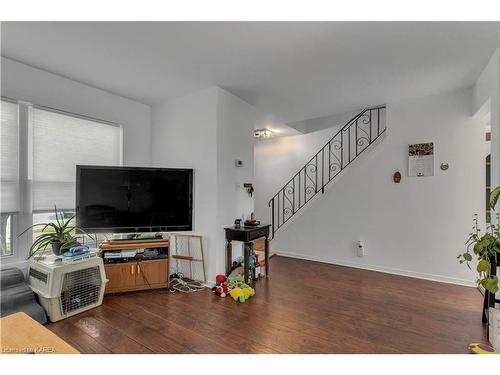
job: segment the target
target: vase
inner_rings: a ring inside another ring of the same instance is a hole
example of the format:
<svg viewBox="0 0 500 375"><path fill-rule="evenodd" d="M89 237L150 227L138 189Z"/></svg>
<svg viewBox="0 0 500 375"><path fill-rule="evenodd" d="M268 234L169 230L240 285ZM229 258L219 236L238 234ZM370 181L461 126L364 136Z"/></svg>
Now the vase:
<svg viewBox="0 0 500 375"><path fill-rule="evenodd" d="M61 246L64 244L60 241L58 240L55 240L51 241L52 250L55 255L58 256L61 254Z"/></svg>
<svg viewBox="0 0 500 375"><path fill-rule="evenodd" d="M492 345L495 349L500 351L500 308L489 307L489 320L488 318L489 325L489 340Z"/></svg>

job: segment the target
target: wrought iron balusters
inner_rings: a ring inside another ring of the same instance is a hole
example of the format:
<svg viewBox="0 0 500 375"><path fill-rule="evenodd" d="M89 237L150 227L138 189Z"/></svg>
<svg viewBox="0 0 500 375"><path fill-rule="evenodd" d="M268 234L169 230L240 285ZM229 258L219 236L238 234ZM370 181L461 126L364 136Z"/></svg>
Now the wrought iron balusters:
<svg viewBox="0 0 500 375"><path fill-rule="evenodd" d="M386 131L385 121L381 121L381 116L385 116L385 106L364 109L347 123L277 192L270 200L268 204L271 209L272 229L273 234L291 218L319 192L324 193L325 186L337 176Z"/></svg>

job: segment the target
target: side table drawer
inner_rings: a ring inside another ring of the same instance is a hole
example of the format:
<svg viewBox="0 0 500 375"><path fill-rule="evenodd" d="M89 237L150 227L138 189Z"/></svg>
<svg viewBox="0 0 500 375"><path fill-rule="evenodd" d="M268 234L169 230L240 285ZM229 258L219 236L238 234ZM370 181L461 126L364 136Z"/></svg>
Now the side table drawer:
<svg viewBox="0 0 500 375"><path fill-rule="evenodd" d="M250 241L251 241L258 238L268 236L269 234L269 228L267 227L265 228L260 228L254 231L252 231L248 234L249 240Z"/></svg>

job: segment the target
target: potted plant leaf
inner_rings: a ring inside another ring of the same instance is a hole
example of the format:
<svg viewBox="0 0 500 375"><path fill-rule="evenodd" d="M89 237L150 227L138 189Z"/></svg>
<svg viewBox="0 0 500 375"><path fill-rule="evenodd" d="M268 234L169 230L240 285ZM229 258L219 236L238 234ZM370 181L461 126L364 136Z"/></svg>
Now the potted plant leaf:
<svg viewBox="0 0 500 375"><path fill-rule="evenodd" d="M490 275L491 264L500 253L500 220L498 212L496 215L496 224L489 223L485 234L481 235L481 230L478 225L477 214L475 215L473 229L466 242L466 252L458 256L459 262L464 263L471 269L470 263L475 257L477 261L476 270L478 273L477 284L482 286L486 290L492 293L496 293L499 289L499 280L497 275ZM500 187L496 187L490 194L489 199L489 206L494 210L500 195Z"/></svg>
<svg viewBox="0 0 500 375"><path fill-rule="evenodd" d="M32 228L41 228L40 235L38 235L31 246L30 251L29 258L39 252L44 252L50 246L54 255L59 255L70 247L79 244L76 237L77 232L92 237L83 230L70 224L74 217L74 215L67 219L63 218L58 211L56 206L54 206L55 218L55 222L41 223L35 224L29 227L18 236L22 235Z"/></svg>

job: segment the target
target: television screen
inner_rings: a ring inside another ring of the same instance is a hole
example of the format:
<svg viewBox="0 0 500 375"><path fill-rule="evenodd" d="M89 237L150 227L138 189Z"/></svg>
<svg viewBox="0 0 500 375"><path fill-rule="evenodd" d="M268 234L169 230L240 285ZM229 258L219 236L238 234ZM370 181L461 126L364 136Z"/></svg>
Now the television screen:
<svg viewBox="0 0 500 375"><path fill-rule="evenodd" d="M125 167L77 166L76 187L76 222L79 227L89 232L116 232L120 233L135 232L180 231L192 230L193 169L180 169Z"/></svg>

